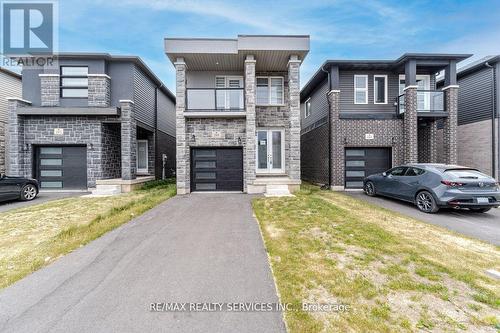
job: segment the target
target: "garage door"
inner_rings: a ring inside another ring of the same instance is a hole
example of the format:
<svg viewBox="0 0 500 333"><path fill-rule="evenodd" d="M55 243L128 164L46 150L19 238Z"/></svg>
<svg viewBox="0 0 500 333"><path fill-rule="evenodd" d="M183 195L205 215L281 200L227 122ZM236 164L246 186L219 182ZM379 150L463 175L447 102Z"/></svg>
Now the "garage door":
<svg viewBox="0 0 500 333"><path fill-rule="evenodd" d="M345 188L363 188L363 181L364 177L377 173L383 172L391 168L392 164L391 152L391 148L345 148Z"/></svg>
<svg viewBox="0 0 500 333"><path fill-rule="evenodd" d="M243 191L243 153L242 148L193 148L191 151L191 191Z"/></svg>
<svg viewBox="0 0 500 333"><path fill-rule="evenodd" d="M43 146L37 148L36 152L37 174L37 180L39 181L41 189L50 189L54 190L69 189L87 189L87 166L86 147L76 146Z"/></svg>

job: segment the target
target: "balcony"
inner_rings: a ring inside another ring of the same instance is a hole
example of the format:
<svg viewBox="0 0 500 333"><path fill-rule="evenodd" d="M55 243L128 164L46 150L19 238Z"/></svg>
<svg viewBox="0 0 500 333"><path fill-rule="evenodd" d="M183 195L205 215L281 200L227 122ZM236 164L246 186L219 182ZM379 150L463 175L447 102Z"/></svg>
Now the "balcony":
<svg viewBox="0 0 500 333"><path fill-rule="evenodd" d="M218 117L245 117L244 92L244 88L186 88L186 108L185 117L205 117L209 116Z"/></svg>
<svg viewBox="0 0 500 333"><path fill-rule="evenodd" d="M444 101L444 91L426 90L417 90L417 113L419 117L446 117L447 115L445 108ZM398 96L398 112L401 116L405 111L405 94L403 94Z"/></svg>

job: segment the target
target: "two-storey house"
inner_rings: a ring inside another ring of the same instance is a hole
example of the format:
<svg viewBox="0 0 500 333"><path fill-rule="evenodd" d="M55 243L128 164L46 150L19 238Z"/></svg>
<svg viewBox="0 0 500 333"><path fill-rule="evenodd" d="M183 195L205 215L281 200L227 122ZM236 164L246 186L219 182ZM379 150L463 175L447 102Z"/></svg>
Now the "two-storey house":
<svg viewBox="0 0 500 333"><path fill-rule="evenodd" d="M11 176L23 176L36 178L40 184L41 190L79 190L98 187L101 194L127 191L138 184L156 177L172 175L175 165L175 97L154 74L138 56L115 56L107 54L70 53L58 55L57 62L42 67L23 65L22 99L12 97L9 101L9 118L7 164L7 174Z"/></svg>
<svg viewBox="0 0 500 333"><path fill-rule="evenodd" d="M458 159L459 164L476 168L498 179L500 178L499 156L500 152L499 134L500 130L499 116L500 104L500 54L486 57L471 63L457 70L457 82L460 87L458 94L458 127L457 131ZM444 85L444 79L439 79L438 88Z"/></svg>
<svg viewBox="0 0 500 333"><path fill-rule="evenodd" d="M406 54L395 60L327 60L301 90L301 119L302 179L327 185L333 189L362 189L364 176L384 171L395 165L406 163L426 162L431 163L438 161L438 145L442 144L443 163L457 164L457 99L456 64L471 55L453 54ZM445 72L445 83L442 89L436 90L436 73ZM437 139L438 123L442 124L442 143Z"/></svg>
<svg viewBox="0 0 500 333"><path fill-rule="evenodd" d="M272 195L288 194L300 186L300 66L309 51L309 36L260 36L240 35L235 39L165 38L165 51L176 70L176 81L177 189L179 194L195 191L241 191L249 193L266 193Z"/></svg>
<svg viewBox="0 0 500 333"><path fill-rule="evenodd" d="M0 67L0 174L5 173L5 150L6 152L5 143L5 131L7 127L8 113L8 103L7 98L14 97L21 97L22 93L21 82L22 78L20 74L11 71L5 68Z"/></svg>

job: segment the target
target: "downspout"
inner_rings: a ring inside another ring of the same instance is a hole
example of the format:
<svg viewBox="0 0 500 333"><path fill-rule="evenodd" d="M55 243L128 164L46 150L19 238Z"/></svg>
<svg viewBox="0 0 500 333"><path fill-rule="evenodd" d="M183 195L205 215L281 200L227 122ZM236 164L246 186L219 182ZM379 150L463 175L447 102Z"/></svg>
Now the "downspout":
<svg viewBox="0 0 500 333"><path fill-rule="evenodd" d="M496 141L495 143L496 135L496 128L495 124L496 114L495 109L496 105L495 92L495 67L486 62L485 65L486 67L491 69L492 71L492 83L491 88L492 102L491 117L492 121L491 125L492 131L492 174L493 178L495 178L496 170Z"/></svg>
<svg viewBox="0 0 500 333"><path fill-rule="evenodd" d="M331 120L331 107L329 98L329 94L331 91L331 76L330 71L328 71L324 70L324 65L320 68L323 72L327 73L328 83L328 91L326 96L327 100L328 108L327 120L328 128L328 181L327 185L329 190L331 189L332 169L332 157L331 159L332 151L331 153L332 146L331 148L332 142L331 144L332 139Z"/></svg>

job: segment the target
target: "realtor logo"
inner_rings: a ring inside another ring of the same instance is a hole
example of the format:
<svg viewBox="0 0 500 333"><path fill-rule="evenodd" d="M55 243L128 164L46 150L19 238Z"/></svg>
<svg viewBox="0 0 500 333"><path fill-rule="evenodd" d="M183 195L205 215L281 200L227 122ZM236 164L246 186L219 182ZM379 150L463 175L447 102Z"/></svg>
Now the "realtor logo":
<svg viewBox="0 0 500 333"><path fill-rule="evenodd" d="M1 1L1 17L2 23L1 27L2 31L2 53L6 56L17 56L37 54L52 54L56 51L55 48L57 40L56 35L57 1L38 1L34 0L28 1L23 0L11 1Z"/></svg>

